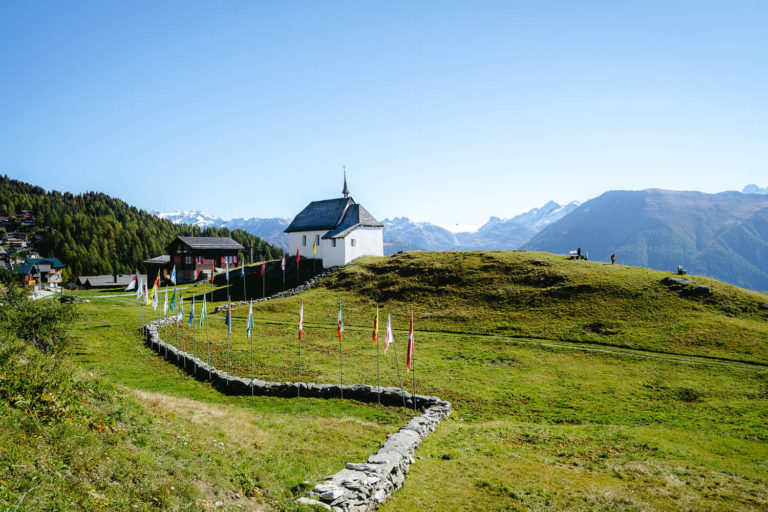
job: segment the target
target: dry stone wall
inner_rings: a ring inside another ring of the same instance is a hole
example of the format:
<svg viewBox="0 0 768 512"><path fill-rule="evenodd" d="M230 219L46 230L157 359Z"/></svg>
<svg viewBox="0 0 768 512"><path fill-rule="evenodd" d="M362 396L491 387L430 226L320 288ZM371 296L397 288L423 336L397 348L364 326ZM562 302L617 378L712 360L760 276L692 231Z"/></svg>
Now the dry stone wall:
<svg viewBox="0 0 768 512"><path fill-rule="evenodd" d="M221 392L230 395L271 396L289 398L295 397L332 398L345 398L371 403L380 403L390 406L403 406L423 411L421 415L415 417L397 432L389 435L386 441L376 454L372 455L363 463L349 462L345 468L317 483L308 495L297 500L299 504L341 512L362 512L374 510L403 484L416 450L429 433L435 430L440 421L451 414L451 404L436 397L413 394L398 388L388 387L378 388L364 384L344 385L263 381L259 379L247 379L230 375L207 364L198 358L160 339L160 327L174 322L173 317L146 324L142 329L146 344L158 354L199 380L208 381Z"/></svg>

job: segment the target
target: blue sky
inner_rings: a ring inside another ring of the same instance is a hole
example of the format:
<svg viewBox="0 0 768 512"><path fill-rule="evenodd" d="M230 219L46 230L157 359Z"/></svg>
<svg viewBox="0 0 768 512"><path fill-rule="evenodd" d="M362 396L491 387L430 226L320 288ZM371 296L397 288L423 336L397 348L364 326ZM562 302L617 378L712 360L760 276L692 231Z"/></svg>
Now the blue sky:
<svg viewBox="0 0 768 512"><path fill-rule="evenodd" d="M348 166L351 194L379 218L403 216L440 223L483 223L490 215L511 216L551 200L589 199L611 189L665 188L716 191L739 189L750 182L768 186L768 3L764 2L244 2L5 2L0 3L0 172L50 189L104 192L146 209L199 209L221 216L292 216L312 200L340 196L342 164Z"/></svg>

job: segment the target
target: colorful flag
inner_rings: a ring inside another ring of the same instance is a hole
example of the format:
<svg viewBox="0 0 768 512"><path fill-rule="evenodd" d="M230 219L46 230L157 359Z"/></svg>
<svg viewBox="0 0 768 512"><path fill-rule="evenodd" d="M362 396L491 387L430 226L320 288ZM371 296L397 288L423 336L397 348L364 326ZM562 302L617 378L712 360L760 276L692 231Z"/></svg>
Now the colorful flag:
<svg viewBox="0 0 768 512"><path fill-rule="evenodd" d="M314 240L313 243L313 248L312 250L313 254L316 254L317 252L316 240Z"/></svg>
<svg viewBox="0 0 768 512"><path fill-rule="evenodd" d="M152 298L152 306L154 310L157 310L158 304L159 306L159 301L158 297L159 293L156 292L157 285L155 285L154 287L153 285Z"/></svg>
<svg viewBox="0 0 768 512"><path fill-rule="evenodd" d="M190 311L188 321L188 325L191 326L193 325L195 310L195 296L193 296L193 302Z"/></svg>
<svg viewBox="0 0 768 512"><path fill-rule="evenodd" d="M199 318L199 326L201 329L206 321L207 323L207 313L206 300L206 296L204 295L203 305L201 309L200 317Z"/></svg>
<svg viewBox="0 0 768 512"><path fill-rule="evenodd" d="M226 280L228 284L229 282L229 261L227 260L225 260L226 272Z"/></svg>
<svg viewBox="0 0 768 512"><path fill-rule="evenodd" d="M263 260L262 262L260 274L262 276L264 276L265 270L265 261Z"/></svg>
<svg viewBox="0 0 768 512"><path fill-rule="evenodd" d="M174 289L170 302L169 306L168 311L175 311L177 306L177 303L176 290Z"/></svg>
<svg viewBox="0 0 768 512"><path fill-rule="evenodd" d="M228 303L227 313L225 319L225 324L228 328L228 331L231 335L231 326L232 322L231 315L231 302Z"/></svg>
<svg viewBox="0 0 768 512"><path fill-rule="evenodd" d="M214 280L215 268L213 261L211 264L211 269L210 280L212 284Z"/></svg>
<svg viewBox="0 0 768 512"><path fill-rule="evenodd" d="M411 311L411 316L409 333L407 354L406 365L408 371L412 368L412 358L414 350L414 340L413 317L413 311Z"/></svg>
<svg viewBox="0 0 768 512"><path fill-rule="evenodd" d="M376 312L374 320L374 324L373 328L372 339L374 342L374 344L377 344L379 323L379 317L378 306L377 304Z"/></svg>
<svg viewBox="0 0 768 512"><path fill-rule="evenodd" d="M176 282L176 271L175 266L174 264L170 278L170 280L174 285L178 284Z"/></svg>
<svg viewBox="0 0 768 512"><path fill-rule="evenodd" d="M384 350L385 354L388 348L391 343L394 343L394 339L392 331L390 315L388 313L388 316L386 328L385 345L385 346Z"/></svg>
<svg viewBox="0 0 768 512"><path fill-rule="evenodd" d="M339 341L343 340L342 339L342 334L344 330L343 325L342 313L341 302L339 302L339 306L337 324L337 329Z"/></svg>
<svg viewBox="0 0 768 512"><path fill-rule="evenodd" d="M163 309L163 315L167 315L168 311L168 286L166 286L165 293Z"/></svg>
<svg viewBox="0 0 768 512"><path fill-rule="evenodd" d="M245 263L243 262L241 269L241 278L244 278L245 276Z"/></svg>
<svg viewBox="0 0 768 512"><path fill-rule="evenodd" d="M299 249L297 247L296 257L296 261L298 265L300 258Z"/></svg>
<svg viewBox="0 0 768 512"><path fill-rule="evenodd" d="M157 307L156 303L157 301L157 289L159 285L159 273L153 285L152 291L149 295L147 305L148 305L153 302L153 307Z"/></svg>
<svg viewBox="0 0 768 512"><path fill-rule="evenodd" d="M133 277L126 287L124 291L130 291L136 289L137 285L137 275L134 275Z"/></svg>
<svg viewBox="0 0 768 512"><path fill-rule="evenodd" d="M254 325L253 314L252 305L252 301L251 299L249 310L248 318L246 326L247 336L248 339L250 339Z"/></svg>
<svg viewBox="0 0 768 512"><path fill-rule="evenodd" d="M285 254L283 254L281 264L281 268L284 272L286 267L285 258Z"/></svg>
<svg viewBox="0 0 768 512"><path fill-rule="evenodd" d="M302 337L303 331L303 301L302 299L301 303L299 319L298 331L298 335L299 341Z"/></svg>
<svg viewBox="0 0 768 512"><path fill-rule="evenodd" d="M183 300L183 291L179 291L179 310L177 318L180 320L183 320L184 311Z"/></svg>

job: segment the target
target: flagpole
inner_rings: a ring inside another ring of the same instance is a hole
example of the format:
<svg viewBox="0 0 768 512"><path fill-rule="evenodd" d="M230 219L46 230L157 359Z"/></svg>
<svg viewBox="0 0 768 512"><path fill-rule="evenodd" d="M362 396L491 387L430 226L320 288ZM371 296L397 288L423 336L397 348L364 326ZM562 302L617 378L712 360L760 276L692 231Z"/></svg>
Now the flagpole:
<svg viewBox="0 0 768 512"><path fill-rule="evenodd" d="M195 371L196 376L196 359L197 361L196 354L196 327L194 319L195 310L194 307L195 301L195 297L193 294L193 303L192 308L190 312L192 318L193 334L193 356L195 363L194 367Z"/></svg>
<svg viewBox="0 0 768 512"><path fill-rule="evenodd" d="M300 318L299 341L298 369L297 395L297 397L300 397L301 370L301 341L303 333L303 300L302 300L300 312Z"/></svg>
<svg viewBox="0 0 768 512"><path fill-rule="evenodd" d="M342 332L343 320L341 320L341 302L339 302L339 320L337 321L338 325L337 327L339 336L339 345L340 367L340 396L343 401L343 371L342 348Z"/></svg>
<svg viewBox="0 0 768 512"><path fill-rule="evenodd" d="M263 262L262 272L262 278L263 290L262 297L264 300L265 296L265 262Z"/></svg>
<svg viewBox="0 0 768 512"><path fill-rule="evenodd" d="M227 296L229 320L228 330L227 347L227 373L230 374L230 347L231 327L232 321L231 310L231 306L229 290L229 283L227 283ZM228 379L227 383L230 381Z"/></svg>
<svg viewBox="0 0 768 512"><path fill-rule="evenodd" d="M205 310L205 320L206 332L207 354L207 363L209 370L209 381L211 380L211 376L210 355L210 350L209 333L207 315L207 307ZM205 302L204 304L204 309L205 307Z"/></svg>
<svg viewBox="0 0 768 512"><path fill-rule="evenodd" d="M378 335L376 331L376 337L377 359L377 401L380 406L380 388L381 390L380 381L380 347L378 343ZM378 303L376 309L376 319L375 326L377 332L378 330Z"/></svg>
<svg viewBox="0 0 768 512"><path fill-rule="evenodd" d="M176 299L176 304L174 309L174 313L178 318L178 314L180 307L180 302L178 292L178 288L176 283L174 283L174 292ZM178 339L179 335L179 323L175 321L176 335L175 333L176 340L175 345L178 350L179 347ZM178 281L175 277L173 281Z"/></svg>
<svg viewBox="0 0 768 512"><path fill-rule="evenodd" d="M250 328L250 324L248 324L246 329L247 335L250 339L251 361L251 391L252 397L254 392L253 388L254 372L253 347L253 340L252 333L248 329ZM251 314L249 310L249 316L248 323L251 319ZM252 300L250 306L252 310Z"/></svg>
<svg viewBox="0 0 768 512"><path fill-rule="evenodd" d="M406 407L405 398L402 392L403 391L401 375L400 373L397 352L397 346L396 342L393 341L395 357L397 372L398 377L401 391L401 396L403 401L403 407Z"/></svg>
<svg viewBox="0 0 768 512"><path fill-rule="evenodd" d="M416 394L415 371L415 365L413 355L409 348L409 353L411 364L413 391L412 402L413 400L414 411L416 411ZM411 308L411 334L413 329L413 308ZM415 345L415 339L412 343Z"/></svg>
<svg viewBox="0 0 768 512"><path fill-rule="evenodd" d="M184 336L183 299L181 295L179 295L179 305L176 312L177 316L177 331L178 333L178 328L179 322L181 325L181 333L183 350L186 354L186 342ZM186 370L186 358L184 358L184 367ZM179 320L179 315L181 316Z"/></svg>

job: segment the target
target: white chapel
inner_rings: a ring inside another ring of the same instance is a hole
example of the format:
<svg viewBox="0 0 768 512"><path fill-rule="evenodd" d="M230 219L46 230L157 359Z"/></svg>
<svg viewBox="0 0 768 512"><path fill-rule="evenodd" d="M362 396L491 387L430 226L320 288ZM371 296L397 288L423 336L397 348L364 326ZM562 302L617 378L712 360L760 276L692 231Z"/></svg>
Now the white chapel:
<svg viewBox="0 0 768 512"><path fill-rule="evenodd" d="M303 257L321 259L323 268L344 265L363 255L383 256L383 226L362 205L358 204L350 197L345 174L342 198L317 201L313 201L299 213L285 230L289 238L289 256L298 253ZM313 253L314 246L317 252Z"/></svg>

